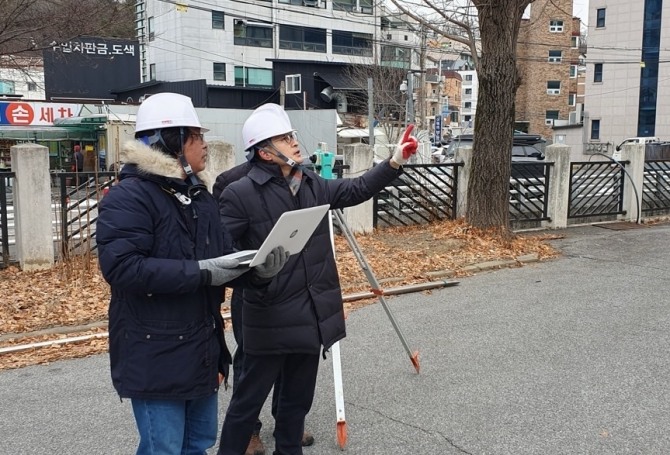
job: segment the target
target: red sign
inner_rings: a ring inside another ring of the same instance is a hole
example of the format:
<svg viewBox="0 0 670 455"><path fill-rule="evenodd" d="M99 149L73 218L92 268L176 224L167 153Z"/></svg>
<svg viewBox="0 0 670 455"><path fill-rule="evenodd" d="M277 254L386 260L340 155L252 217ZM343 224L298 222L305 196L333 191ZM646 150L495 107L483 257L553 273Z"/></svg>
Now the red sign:
<svg viewBox="0 0 670 455"><path fill-rule="evenodd" d="M18 102L8 103L5 113L5 117L10 125L19 125L24 126L31 125L34 119L34 112L32 106L27 103Z"/></svg>

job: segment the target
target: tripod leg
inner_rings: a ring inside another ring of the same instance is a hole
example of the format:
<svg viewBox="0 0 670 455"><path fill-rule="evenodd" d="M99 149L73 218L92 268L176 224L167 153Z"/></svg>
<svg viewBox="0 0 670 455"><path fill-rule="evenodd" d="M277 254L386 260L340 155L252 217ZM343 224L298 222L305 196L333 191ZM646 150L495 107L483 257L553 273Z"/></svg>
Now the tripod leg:
<svg viewBox="0 0 670 455"><path fill-rule="evenodd" d="M412 363L418 374L420 372L419 357L418 351L412 352L399 326L386 301L383 295L383 290L381 290L379 284L355 238L351 232L344 219L343 213L340 209L332 210L335 215L337 222L368 280L372 287L372 292L377 295L389 319Z"/></svg>

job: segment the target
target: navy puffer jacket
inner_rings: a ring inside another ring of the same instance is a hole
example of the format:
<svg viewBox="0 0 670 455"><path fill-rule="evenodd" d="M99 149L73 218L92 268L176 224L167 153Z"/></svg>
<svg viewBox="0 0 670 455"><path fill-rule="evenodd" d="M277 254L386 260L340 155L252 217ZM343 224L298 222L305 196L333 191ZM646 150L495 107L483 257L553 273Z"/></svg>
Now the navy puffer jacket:
<svg viewBox="0 0 670 455"><path fill-rule="evenodd" d="M243 335L245 353L260 355L296 353L318 354L321 346L326 350L346 336L340 284L331 243L328 221L325 216L302 252L291 256L278 275L264 289L244 288ZM370 198L398 176L401 171L393 169L386 160L356 179L325 180L310 170L305 170L298 194L293 196L278 166L254 161L248 175L229 185L222 193L219 202L222 221L240 249L258 249L281 214L286 211L326 204L335 209L356 205Z"/></svg>
<svg viewBox="0 0 670 455"><path fill-rule="evenodd" d="M118 182L101 201L96 236L102 273L111 286L111 298L109 308L109 347L113 384L121 397L148 399L197 399L211 395L218 390L218 373L227 374L231 358L223 336L223 322L220 311L223 288L205 285L206 278L199 269L197 261L231 252L230 236L223 232L219 219L218 204L204 186L187 206L179 201L175 194L188 195L189 187L181 177L182 170L177 160L134 140L125 147L122 159L125 163Z"/></svg>

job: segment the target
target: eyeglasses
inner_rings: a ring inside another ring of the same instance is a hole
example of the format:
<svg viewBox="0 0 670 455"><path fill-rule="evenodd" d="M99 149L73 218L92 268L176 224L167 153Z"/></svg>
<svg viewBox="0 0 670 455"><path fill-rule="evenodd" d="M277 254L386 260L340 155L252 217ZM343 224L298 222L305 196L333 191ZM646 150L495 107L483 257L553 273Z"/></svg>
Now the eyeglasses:
<svg viewBox="0 0 670 455"><path fill-rule="evenodd" d="M204 133L197 133L191 132L190 135L192 137L195 139L200 139L200 141L204 141L205 140L204 137L205 136Z"/></svg>
<svg viewBox="0 0 670 455"><path fill-rule="evenodd" d="M274 136L273 140L286 142L289 145L293 143L294 141L297 142L297 136L296 132L291 132L278 136Z"/></svg>

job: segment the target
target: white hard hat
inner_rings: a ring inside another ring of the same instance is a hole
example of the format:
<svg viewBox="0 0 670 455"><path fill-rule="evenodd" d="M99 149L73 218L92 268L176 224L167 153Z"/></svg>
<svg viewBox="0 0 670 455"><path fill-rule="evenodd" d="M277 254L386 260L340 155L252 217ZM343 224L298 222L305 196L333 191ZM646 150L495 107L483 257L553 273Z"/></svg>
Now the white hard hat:
<svg viewBox="0 0 670 455"><path fill-rule="evenodd" d="M158 129L176 127L189 127L200 128L201 132L210 131L202 127L197 114L190 98L178 93L165 93L160 93L149 96L140 106L137 112L136 118L135 133L139 132Z"/></svg>
<svg viewBox="0 0 670 455"><path fill-rule="evenodd" d="M244 123L242 130L243 141L245 149L249 149L259 143L270 138L295 131L292 127L288 116L282 107L276 104L271 103L267 103L254 110Z"/></svg>

